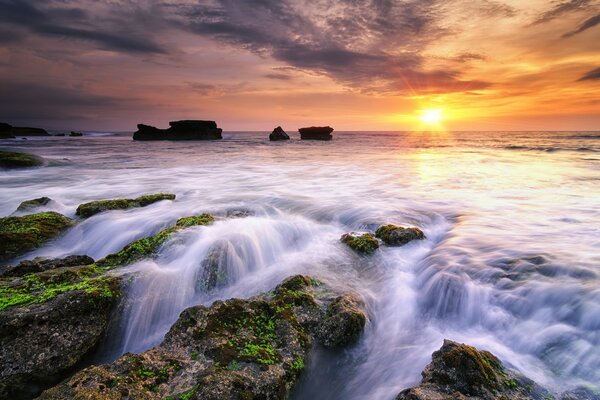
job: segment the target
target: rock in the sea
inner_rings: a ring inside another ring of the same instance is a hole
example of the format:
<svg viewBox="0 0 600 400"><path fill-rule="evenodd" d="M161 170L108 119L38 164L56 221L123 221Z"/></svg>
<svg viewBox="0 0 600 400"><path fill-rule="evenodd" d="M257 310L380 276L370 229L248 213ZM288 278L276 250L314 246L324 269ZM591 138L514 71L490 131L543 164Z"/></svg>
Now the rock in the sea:
<svg viewBox="0 0 600 400"><path fill-rule="evenodd" d="M216 121L188 120L169 122L170 128L166 129L161 129L151 126L142 124L138 124L138 129L133 136L133 140L213 140L222 139L222 129L217 127Z"/></svg>
<svg viewBox="0 0 600 400"><path fill-rule="evenodd" d="M321 283L305 276L295 276L285 281L269 294L257 296L246 300L234 299L214 302L210 307L197 306L186 309L169 331L160 345L140 354L126 354L111 364L88 367L56 386L42 393L40 399L84 398L89 399L151 399L221 400L230 399L286 399L290 390L301 374L315 337L314 328L323 321L330 298L320 296L324 289Z"/></svg>
<svg viewBox="0 0 600 400"><path fill-rule="evenodd" d="M396 400L445 400L464 399L493 400L508 400L543 399L548 393L529 379L509 370L505 369L500 360L488 351L480 351L471 346L454 342L449 340L444 340L443 346L437 351L433 353L432 360L422 373L423 378L420 385L403 391L397 396Z"/></svg>
<svg viewBox="0 0 600 400"><path fill-rule="evenodd" d="M15 127L13 126L11 130L11 134L15 136L50 136L50 135L46 130L41 128L23 127Z"/></svg>
<svg viewBox="0 0 600 400"><path fill-rule="evenodd" d="M72 137L82 137L83 135L83 133L74 131L71 131L69 136Z"/></svg>
<svg viewBox="0 0 600 400"><path fill-rule="evenodd" d="M351 232L345 234L341 236L341 242L345 244L354 250L360 253L365 254L371 254L379 248L379 242L372 233L361 233Z"/></svg>
<svg viewBox="0 0 600 400"><path fill-rule="evenodd" d="M310 127L300 128L299 130L302 140L323 140L325 141L332 140L332 133L334 129L328 126L324 127L316 127L312 126L314 127Z"/></svg>
<svg viewBox="0 0 600 400"><path fill-rule="evenodd" d="M26 211L46 205L51 201L51 199L47 197L39 197L41 198L37 198L21 202L17 209L17 211Z"/></svg>
<svg viewBox="0 0 600 400"><path fill-rule="evenodd" d="M79 205L76 211L76 215L85 218L89 217L104 211L115 210L122 210L137 207L144 207L153 203L164 200L174 200L176 196L173 194L158 193L158 194L145 195L134 199L116 199L95 201Z"/></svg>
<svg viewBox="0 0 600 400"><path fill-rule="evenodd" d="M350 293L340 296L330 303L327 309L324 319L317 329L317 337L320 343L327 347L342 347L356 342L360 336L366 323L367 317L364 311L364 306L361 300L354 294Z"/></svg>
<svg viewBox="0 0 600 400"><path fill-rule="evenodd" d="M30 215L0 218L0 261L9 259L25 253L39 247L46 242L57 237L73 225L74 221L65 216L55 212L45 212Z"/></svg>
<svg viewBox="0 0 600 400"><path fill-rule="evenodd" d="M0 277L17 277L32 273L36 273L59 268L87 265L93 264L94 260L90 257L86 255L72 255L62 258L50 259L43 257L37 257L32 260L27 260L21 261L18 265L6 267L0 272Z"/></svg>
<svg viewBox="0 0 600 400"><path fill-rule="evenodd" d="M15 136L11 133L12 129L12 126L6 123L0 123L0 139L8 139L15 138Z"/></svg>
<svg viewBox="0 0 600 400"><path fill-rule="evenodd" d="M42 166L44 163L42 158L38 156L26 153L16 152L0 151L0 168L22 168Z"/></svg>
<svg viewBox="0 0 600 400"><path fill-rule="evenodd" d="M4 278L0 282L0 398L5 399L31 398L43 389L56 383L64 378L64 374L78 364L98 343L105 333L111 314L117 303L120 293L120 277L96 277L94 267L89 266L62 267L11 279Z"/></svg>
<svg viewBox="0 0 600 400"><path fill-rule="evenodd" d="M270 141L274 141L289 140L290 138L288 134L279 126L278 127L274 129L272 133L269 136Z"/></svg>
<svg viewBox="0 0 600 400"><path fill-rule="evenodd" d="M415 227L407 228L402 227L390 224L386 225L383 225L378 228L376 232L376 237L380 239L389 246L402 246L414 240L420 240L425 239L425 235L420 229Z"/></svg>

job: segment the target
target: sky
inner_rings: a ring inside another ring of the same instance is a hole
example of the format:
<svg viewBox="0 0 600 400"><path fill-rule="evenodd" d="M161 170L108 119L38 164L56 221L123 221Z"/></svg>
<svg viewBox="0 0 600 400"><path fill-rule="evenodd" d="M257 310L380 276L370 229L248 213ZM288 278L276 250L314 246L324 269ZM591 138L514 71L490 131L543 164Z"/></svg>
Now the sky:
<svg viewBox="0 0 600 400"><path fill-rule="evenodd" d="M182 119L214 119L225 131L270 130L279 125L291 132L302 126L330 125L337 130L600 130L600 0L363 0L156 0L0 0L0 121L22 126L99 131L134 131L138 122L167 128L168 121Z"/></svg>

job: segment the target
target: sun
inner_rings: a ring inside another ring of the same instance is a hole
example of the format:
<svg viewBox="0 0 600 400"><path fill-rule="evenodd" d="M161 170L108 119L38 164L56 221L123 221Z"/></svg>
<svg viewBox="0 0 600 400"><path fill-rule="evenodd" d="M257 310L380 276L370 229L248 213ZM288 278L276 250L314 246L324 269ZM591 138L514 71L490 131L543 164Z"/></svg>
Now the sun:
<svg viewBox="0 0 600 400"><path fill-rule="evenodd" d="M427 110L422 110L421 113L420 118L423 123L432 125L436 125L441 123L443 119L443 114L441 109L425 109Z"/></svg>

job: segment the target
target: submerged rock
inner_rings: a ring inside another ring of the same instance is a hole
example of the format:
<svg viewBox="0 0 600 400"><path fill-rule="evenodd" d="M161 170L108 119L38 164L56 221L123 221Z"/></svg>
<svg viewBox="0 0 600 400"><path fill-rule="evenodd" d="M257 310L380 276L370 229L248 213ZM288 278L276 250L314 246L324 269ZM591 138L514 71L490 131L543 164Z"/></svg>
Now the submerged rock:
<svg viewBox="0 0 600 400"><path fill-rule="evenodd" d="M95 271L93 266L70 266L70 265L37 273L0 281L0 398L30 398L46 387L56 383L72 368L82 360L104 335L112 312L116 305L120 294L120 277L94 277Z"/></svg>
<svg viewBox="0 0 600 400"><path fill-rule="evenodd" d="M347 233L341 236L341 242L345 244L354 250L360 253L365 254L371 254L379 248L379 243L377 239L370 233L362 233L350 232L352 233Z"/></svg>
<svg viewBox="0 0 600 400"><path fill-rule="evenodd" d="M216 121L188 120L182 120L169 122L170 128L166 129L160 129L149 125L139 124L138 129L133 136L133 140L213 140L222 139L222 129L217 127Z"/></svg>
<svg viewBox="0 0 600 400"><path fill-rule="evenodd" d="M0 218L0 261L9 259L25 253L39 247L46 242L59 236L74 224L73 220L58 213L54 212L45 212L30 215Z"/></svg>
<svg viewBox="0 0 600 400"><path fill-rule="evenodd" d="M420 229L415 227L407 228L402 227L390 224L386 225L383 225L378 228L375 235L385 243L391 246L402 246L414 240L420 240L425 239L425 235Z"/></svg>
<svg viewBox="0 0 600 400"><path fill-rule="evenodd" d="M299 130L302 140L326 140L324 141L332 140L332 133L334 129L328 126L324 127L318 127L312 126L314 127L310 127L300 128Z"/></svg>
<svg viewBox="0 0 600 400"><path fill-rule="evenodd" d="M183 311L160 345L138 355L126 354L111 364L88 367L55 387L42 393L40 399L86 398L91 399L120 399L124 396L134 399L201 399L205 400L238 399L285 399L302 372L315 336L314 327L319 326L326 316L325 311L330 304L330 298L320 296L324 289L321 283L305 276L296 276L286 280L269 295L260 295L246 300L234 299L214 302L210 307L196 306Z"/></svg>
<svg viewBox="0 0 600 400"><path fill-rule="evenodd" d="M126 246L119 252L111 254L96 262L96 265L103 268L113 268L130 264L141 259L149 257L155 254L166 241L171 238L173 234L183 229L195 226L211 225L215 219L211 214L205 213L201 215L181 218L177 221L175 226L163 230L154 235L134 241Z"/></svg>
<svg viewBox="0 0 600 400"><path fill-rule="evenodd" d="M289 140L290 138L288 134L279 126L278 127L274 129L272 133L269 136L270 141L274 141Z"/></svg>
<svg viewBox="0 0 600 400"><path fill-rule="evenodd" d="M0 123L0 139L8 139L15 138L15 136L11 133L12 127L11 125L4 123Z"/></svg>
<svg viewBox="0 0 600 400"><path fill-rule="evenodd" d="M46 197L39 197L41 198L37 198L29 200L24 201L18 206L17 211L26 211L31 209L40 207L48 204L51 200L50 198Z"/></svg>
<svg viewBox="0 0 600 400"><path fill-rule="evenodd" d="M90 257L86 255L71 255L63 258L50 259L42 257L37 257L32 260L27 260L21 261L17 266L9 266L0 272L0 277L17 277L32 273L36 273L60 268L94 264L94 260Z"/></svg>
<svg viewBox="0 0 600 400"><path fill-rule="evenodd" d="M22 168L42 166L44 162L42 158L32 154L18 152L14 152L0 151L0 168Z"/></svg>
<svg viewBox="0 0 600 400"><path fill-rule="evenodd" d="M419 386L404 390L397 396L396 400L442 400L465 399L496 400L515 399L519 400L532 399L542 399L549 394L529 379L521 376L510 370L506 370L499 359L487 351L480 351L471 346L454 342L449 340L444 340L443 346L432 355L432 361L422 373L423 379Z"/></svg>
<svg viewBox="0 0 600 400"><path fill-rule="evenodd" d="M83 218L87 218L104 211L115 210L121 210L138 207L144 207L156 202L164 200L174 200L177 196L173 194L158 193L158 194L145 195L134 199L116 199L95 201L79 205L75 214Z"/></svg>

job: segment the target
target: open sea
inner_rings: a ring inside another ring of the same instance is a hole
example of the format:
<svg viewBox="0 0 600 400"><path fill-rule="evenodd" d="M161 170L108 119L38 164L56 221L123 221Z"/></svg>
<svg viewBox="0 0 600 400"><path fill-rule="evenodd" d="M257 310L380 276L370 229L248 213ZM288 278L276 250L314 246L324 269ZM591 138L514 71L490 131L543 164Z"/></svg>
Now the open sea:
<svg viewBox="0 0 600 400"><path fill-rule="evenodd" d="M300 273L314 276L337 288L355 290L368 306L369 322L359 344L343 351L316 351L292 399L393 399L401 390L419 383L421 372L445 337L494 352L505 364L557 392L582 385L600 390L600 132L334 132L332 142L300 141L296 132L289 142L268 142L268 133L226 132L222 141L166 142L133 142L130 134L88 133L83 137L30 137L26 140L0 140L0 149L32 152L50 160L46 168L0 171L0 216L12 215L21 201L43 196L54 199L45 208L74 218L76 206L88 201L163 192L177 194L176 201L162 201L147 207L102 213L81 222L61 238L19 259L85 253L96 260L134 241L172 225L178 218L208 212L223 216L234 211L249 211L248 218L223 218L211 226L183 230L167 242L156 259L139 261L120 272L136 272L119 316L95 358L107 362L126 352L139 352L157 345L185 307L233 297L248 297L271 289L287 276ZM348 231L374 230L383 223L420 227L428 238L400 247L381 247L373 256L359 256L338 241ZM227 284L211 293L197 292L195 279L209 250L219 247Z"/></svg>

